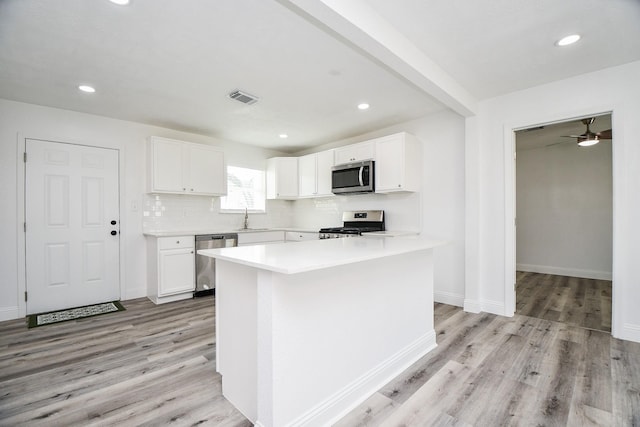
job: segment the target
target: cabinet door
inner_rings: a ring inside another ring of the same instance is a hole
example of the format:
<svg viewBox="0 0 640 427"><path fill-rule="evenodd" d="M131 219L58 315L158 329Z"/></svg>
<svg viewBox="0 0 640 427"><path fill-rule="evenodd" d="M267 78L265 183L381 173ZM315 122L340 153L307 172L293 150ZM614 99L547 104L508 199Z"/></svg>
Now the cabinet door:
<svg viewBox="0 0 640 427"><path fill-rule="evenodd" d="M153 192L167 192L182 193L187 189L183 184L183 144L173 141L153 138L149 143L151 162L150 168L152 173L150 191Z"/></svg>
<svg viewBox="0 0 640 427"><path fill-rule="evenodd" d="M334 155L333 150L330 150L317 153L316 162L316 196L332 196L331 177L331 170L334 165Z"/></svg>
<svg viewBox="0 0 640 427"><path fill-rule="evenodd" d="M376 193L384 193L402 191L406 191L411 192L420 191L422 179L421 165L422 159L422 152L420 143L413 135L405 133L398 134L380 138L375 140L376 160L375 169Z"/></svg>
<svg viewBox="0 0 640 427"><path fill-rule="evenodd" d="M273 230L275 231L251 232L244 232L238 233L238 245L241 246L269 243L277 243L285 241L285 231Z"/></svg>
<svg viewBox="0 0 640 427"><path fill-rule="evenodd" d="M187 170L188 182L187 192L196 194L219 195L224 195L227 193L226 188L226 167L223 152L203 145L190 144L185 147L188 151L188 166Z"/></svg>
<svg viewBox="0 0 640 427"><path fill-rule="evenodd" d="M287 199L289 200L298 198L298 157L279 157L273 158L267 160L267 199Z"/></svg>
<svg viewBox="0 0 640 427"><path fill-rule="evenodd" d="M403 185L404 161L404 145L402 140L394 138L392 139L381 139L376 142L376 154L377 152L375 167L376 189L377 192L401 189Z"/></svg>
<svg viewBox="0 0 640 427"><path fill-rule="evenodd" d="M374 144L370 142L365 142L351 145L336 149L335 150L335 165L345 164L358 161L369 160L374 159Z"/></svg>
<svg viewBox="0 0 640 427"><path fill-rule="evenodd" d="M182 248L184 249L161 250L158 253L159 260L158 261L159 274L158 295L163 296L193 291L195 289L194 280L194 269L195 267L194 248Z"/></svg>
<svg viewBox="0 0 640 427"><path fill-rule="evenodd" d="M315 232L297 232L289 231L286 232L285 241L288 242L294 242L312 240L319 240L319 233Z"/></svg>
<svg viewBox="0 0 640 427"><path fill-rule="evenodd" d="M310 154L298 158L299 191L299 197L312 197L317 194L316 165L316 154Z"/></svg>

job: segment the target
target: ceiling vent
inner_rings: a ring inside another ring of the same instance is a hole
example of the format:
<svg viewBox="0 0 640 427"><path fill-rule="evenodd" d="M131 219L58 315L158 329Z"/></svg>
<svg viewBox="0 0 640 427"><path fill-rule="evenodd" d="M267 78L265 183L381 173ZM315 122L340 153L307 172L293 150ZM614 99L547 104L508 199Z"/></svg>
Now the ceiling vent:
<svg viewBox="0 0 640 427"><path fill-rule="evenodd" d="M247 93L239 90L235 90L228 95L230 98L236 100L245 104L249 105L253 104L257 102L259 98L250 94Z"/></svg>

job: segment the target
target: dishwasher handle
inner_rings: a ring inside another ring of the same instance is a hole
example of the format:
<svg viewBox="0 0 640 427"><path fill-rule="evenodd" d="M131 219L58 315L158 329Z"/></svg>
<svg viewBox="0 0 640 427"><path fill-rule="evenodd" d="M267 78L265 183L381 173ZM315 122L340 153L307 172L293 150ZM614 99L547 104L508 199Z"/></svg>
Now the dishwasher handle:
<svg viewBox="0 0 640 427"><path fill-rule="evenodd" d="M195 240L196 242L200 241L221 240L225 240L236 239L236 241L238 237L237 234L233 233L230 233L226 234L221 234L201 235L197 235L195 236Z"/></svg>

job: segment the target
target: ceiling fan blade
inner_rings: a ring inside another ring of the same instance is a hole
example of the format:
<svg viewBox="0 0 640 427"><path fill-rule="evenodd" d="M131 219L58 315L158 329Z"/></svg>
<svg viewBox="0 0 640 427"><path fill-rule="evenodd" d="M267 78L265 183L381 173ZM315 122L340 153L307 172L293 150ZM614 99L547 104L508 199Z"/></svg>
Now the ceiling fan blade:
<svg viewBox="0 0 640 427"><path fill-rule="evenodd" d="M561 141L557 142L545 145L545 148L554 146L559 145L570 143L572 141Z"/></svg>
<svg viewBox="0 0 640 427"><path fill-rule="evenodd" d="M600 139L612 139L612 129L608 129L600 132L595 133L599 136Z"/></svg>
<svg viewBox="0 0 640 427"><path fill-rule="evenodd" d="M563 135L560 137L571 138L582 138L586 137L586 134L581 134L583 135Z"/></svg>

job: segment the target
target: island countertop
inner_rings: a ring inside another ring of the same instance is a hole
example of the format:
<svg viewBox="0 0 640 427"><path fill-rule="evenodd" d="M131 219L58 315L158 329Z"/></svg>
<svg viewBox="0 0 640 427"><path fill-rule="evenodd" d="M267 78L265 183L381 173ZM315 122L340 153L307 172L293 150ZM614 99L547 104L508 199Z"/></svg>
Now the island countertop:
<svg viewBox="0 0 640 427"><path fill-rule="evenodd" d="M383 238L375 239L356 237L352 238L328 239L269 245L254 245L250 246L200 250L198 254L228 261L265 270L286 274L293 274L328 268L337 266L435 248L447 242L440 240L412 237L399 237L391 239Z"/></svg>

